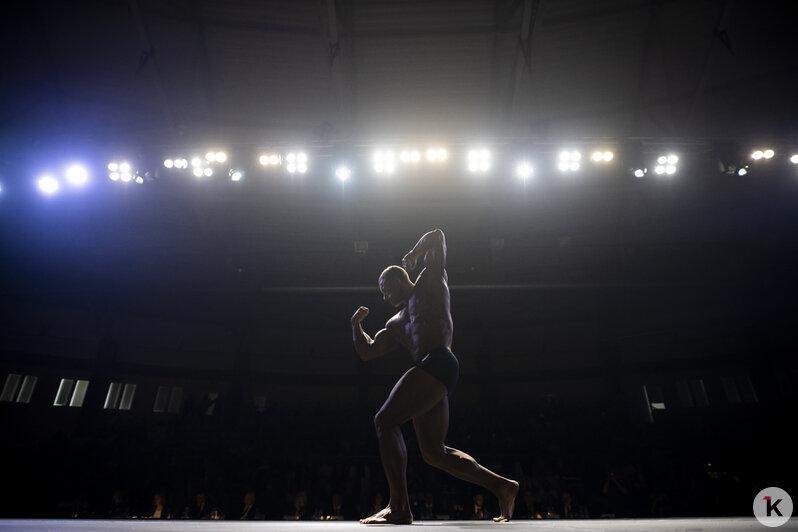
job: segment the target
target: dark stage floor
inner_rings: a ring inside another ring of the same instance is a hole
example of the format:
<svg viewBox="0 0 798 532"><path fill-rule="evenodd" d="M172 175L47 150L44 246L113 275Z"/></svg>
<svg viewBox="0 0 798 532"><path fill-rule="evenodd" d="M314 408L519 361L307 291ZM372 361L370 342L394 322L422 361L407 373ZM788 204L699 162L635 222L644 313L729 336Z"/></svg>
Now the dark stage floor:
<svg viewBox="0 0 798 532"><path fill-rule="evenodd" d="M769 529L752 518L659 519L642 520L636 519L621 520L517 521L497 524L489 521L418 521L408 527L388 525L361 525L354 521L260 521L256 522L210 521L88 520L0 520L0 530L33 532L54 531L109 531L159 531L186 532L200 530L272 531L304 532L309 531L341 532L362 531L372 528L393 528L397 530L410 529L414 531L425 530L440 532L469 531L469 532L510 530L516 531L597 532L635 531L676 532L698 532L705 531L718 532L761 531ZM798 530L798 518L793 518L787 524L771 530Z"/></svg>

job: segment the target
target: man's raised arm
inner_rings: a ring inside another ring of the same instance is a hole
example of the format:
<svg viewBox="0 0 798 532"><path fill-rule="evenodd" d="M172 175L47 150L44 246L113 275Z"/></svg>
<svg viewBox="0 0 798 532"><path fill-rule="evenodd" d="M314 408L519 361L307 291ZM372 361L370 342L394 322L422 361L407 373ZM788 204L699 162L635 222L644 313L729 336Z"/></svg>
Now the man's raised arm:
<svg viewBox="0 0 798 532"><path fill-rule="evenodd" d="M427 270L438 274L442 274L445 268L446 258L446 246L444 234L440 229L436 229L423 235L414 248L406 254L403 260L403 266L410 271L415 270L419 258L423 256L423 265Z"/></svg>

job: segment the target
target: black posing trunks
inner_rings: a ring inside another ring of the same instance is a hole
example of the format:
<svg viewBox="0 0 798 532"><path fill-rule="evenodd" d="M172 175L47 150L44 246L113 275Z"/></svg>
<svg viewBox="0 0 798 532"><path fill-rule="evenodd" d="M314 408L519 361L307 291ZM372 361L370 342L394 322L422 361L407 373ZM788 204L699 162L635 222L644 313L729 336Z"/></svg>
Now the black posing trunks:
<svg viewBox="0 0 798 532"><path fill-rule="evenodd" d="M448 390L448 395L453 392L459 378L459 363L457 359L450 349L441 347L434 349L427 354L421 357L415 365L433 376L443 383Z"/></svg>

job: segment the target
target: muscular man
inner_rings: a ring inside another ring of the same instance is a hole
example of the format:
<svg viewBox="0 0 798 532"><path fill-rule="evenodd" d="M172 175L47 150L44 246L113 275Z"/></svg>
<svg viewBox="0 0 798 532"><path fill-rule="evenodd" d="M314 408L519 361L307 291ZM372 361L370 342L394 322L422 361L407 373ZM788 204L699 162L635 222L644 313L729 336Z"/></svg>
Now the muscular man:
<svg viewBox="0 0 798 532"><path fill-rule="evenodd" d="M402 345L410 351L416 363L397 382L374 420L382 462L390 489L390 497L387 507L360 522L365 524L376 523L410 524L412 520L406 480L407 453L400 426L412 418L423 460L457 477L477 484L492 492L498 498L500 514L494 521L507 521L511 518L518 487L518 482L500 476L478 464L470 455L444 444L449 422L448 395L453 391L459 377L459 364L451 349L453 327L450 311L450 299L447 274L445 270L446 246L443 231L437 229L424 235L403 259L403 267L390 266L383 271L378 282L383 298L396 308L402 307L372 339L362 329L361 322L369 312L368 308L360 306L351 319L355 349L362 360L372 360ZM406 271L414 271L419 260L423 260L423 269L413 284Z"/></svg>

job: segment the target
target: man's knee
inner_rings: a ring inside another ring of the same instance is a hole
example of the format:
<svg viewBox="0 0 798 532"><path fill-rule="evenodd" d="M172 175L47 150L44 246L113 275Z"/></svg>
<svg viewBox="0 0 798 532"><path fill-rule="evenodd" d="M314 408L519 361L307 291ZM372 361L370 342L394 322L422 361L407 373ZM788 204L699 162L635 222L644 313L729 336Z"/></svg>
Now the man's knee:
<svg viewBox="0 0 798 532"><path fill-rule="evenodd" d="M399 423L394 415L392 415L387 409L382 409L374 416L374 427L378 434L390 430L399 425Z"/></svg>
<svg viewBox="0 0 798 532"><path fill-rule="evenodd" d="M420 450L424 461L426 464L436 467L440 467L444 462L446 451L444 446L422 446Z"/></svg>

